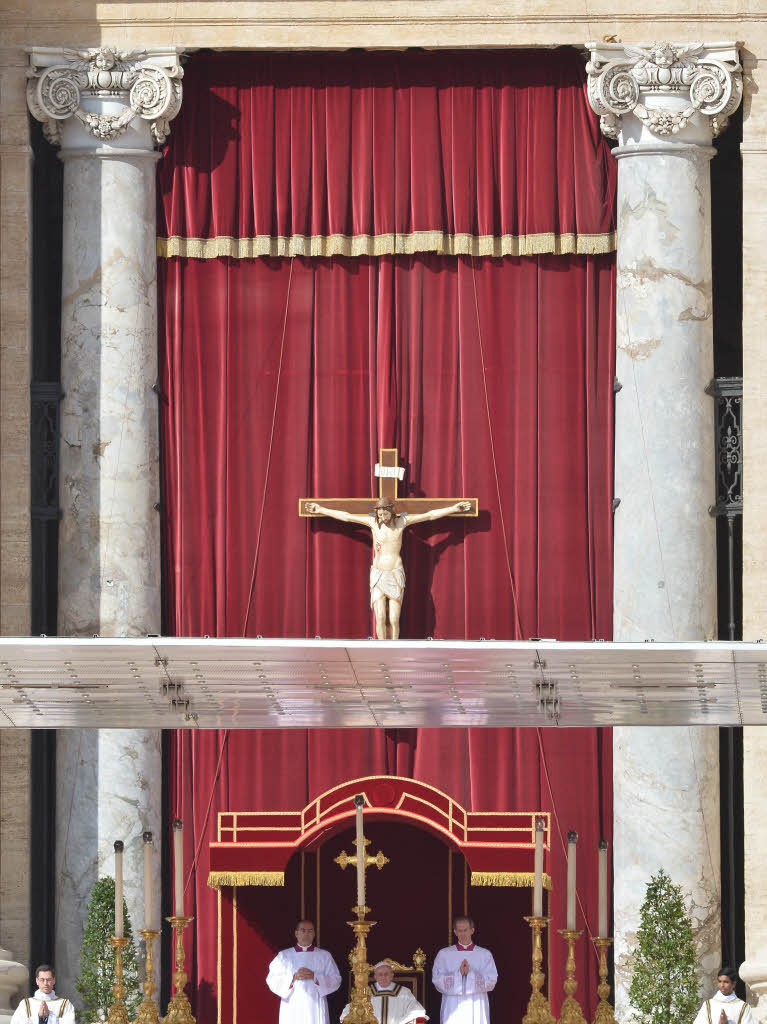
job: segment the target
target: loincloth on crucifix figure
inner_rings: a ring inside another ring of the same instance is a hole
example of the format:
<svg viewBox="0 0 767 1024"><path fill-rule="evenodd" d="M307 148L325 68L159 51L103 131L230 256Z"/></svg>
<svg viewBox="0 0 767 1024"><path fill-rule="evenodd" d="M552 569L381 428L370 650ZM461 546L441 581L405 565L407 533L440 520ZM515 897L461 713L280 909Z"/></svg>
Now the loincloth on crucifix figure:
<svg viewBox="0 0 767 1024"><path fill-rule="evenodd" d="M370 529L373 537L373 561L370 571L370 605L374 612L377 639L398 639L400 618L406 582L401 554L403 534L406 528L421 522L432 521L449 516L477 516L477 499L458 499L399 498L397 494L397 481L404 477L404 467L397 466L397 449L380 449L380 461L375 468L375 475L379 477L379 500L371 510L370 499L300 499L299 514L306 516L326 516L340 521L364 526Z"/></svg>

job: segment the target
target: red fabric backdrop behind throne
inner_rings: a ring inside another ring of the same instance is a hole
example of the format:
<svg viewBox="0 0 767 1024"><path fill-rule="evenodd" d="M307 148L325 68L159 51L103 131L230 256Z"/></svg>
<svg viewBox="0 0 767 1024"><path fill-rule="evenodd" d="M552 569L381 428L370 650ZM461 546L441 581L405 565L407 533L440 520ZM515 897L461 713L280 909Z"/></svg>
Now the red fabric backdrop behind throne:
<svg viewBox="0 0 767 1024"><path fill-rule="evenodd" d="M408 585L401 635L411 638L610 638L615 169L587 104L580 57L565 50L533 53L197 55L186 70L184 106L159 169L166 626L174 635L366 637L372 632L367 590L370 542L366 531L297 518L299 496L374 494L373 466L380 446L399 448L409 494L478 496L480 517L414 528L404 544ZM570 827L582 833L580 897L587 925L596 930L596 839L611 832L610 736L602 732L455 728L451 729L178 733L172 748L172 808L186 823L189 905L196 918L190 957L192 987L201 1024L215 1020L218 951L216 894L207 888L208 849L219 810L298 809L323 790L356 775L393 773L428 781L471 809L553 811L554 927L563 927L563 833ZM234 1002L271 1020L277 1008L259 978L265 958L282 943L298 908L289 884L283 893L247 894L252 939L238 947L247 984ZM517 1012L527 988L529 949L512 940L495 953L511 984L495 1012ZM596 980L593 955L584 942L579 953L580 993L591 1016ZM558 937L552 948L552 995L557 1003L563 974ZM470 706L455 724L488 725ZM338 913L345 917L349 898L338 890ZM290 707L275 721L289 727ZM430 915L414 906L413 921Z"/></svg>

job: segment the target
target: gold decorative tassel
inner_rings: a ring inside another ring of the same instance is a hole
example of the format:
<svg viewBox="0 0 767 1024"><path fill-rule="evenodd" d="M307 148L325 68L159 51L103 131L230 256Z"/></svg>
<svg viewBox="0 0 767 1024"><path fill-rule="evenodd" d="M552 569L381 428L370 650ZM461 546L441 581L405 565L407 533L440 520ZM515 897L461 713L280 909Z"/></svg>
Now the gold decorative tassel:
<svg viewBox="0 0 767 1024"><path fill-rule="evenodd" d="M178 257L200 259L232 258L247 259L262 257L308 257L410 255L426 252L452 256L500 257L551 254L600 254L616 251L616 231L594 234L585 234L544 232L524 235L478 236L465 233L450 234L437 230L426 230L407 234L315 235L268 236L264 235L249 237L216 236L207 238L175 236L157 238L157 254L159 258Z"/></svg>
<svg viewBox="0 0 767 1024"><path fill-rule="evenodd" d="M471 872L471 886L523 887L533 888L535 880L534 872ZM543 873L543 887L549 891L553 889L551 877Z"/></svg>
<svg viewBox="0 0 767 1024"><path fill-rule="evenodd" d="M284 886L285 882L284 872L278 871L237 871L233 872L219 871L210 871L207 882L210 888L219 889L224 887L247 886Z"/></svg>

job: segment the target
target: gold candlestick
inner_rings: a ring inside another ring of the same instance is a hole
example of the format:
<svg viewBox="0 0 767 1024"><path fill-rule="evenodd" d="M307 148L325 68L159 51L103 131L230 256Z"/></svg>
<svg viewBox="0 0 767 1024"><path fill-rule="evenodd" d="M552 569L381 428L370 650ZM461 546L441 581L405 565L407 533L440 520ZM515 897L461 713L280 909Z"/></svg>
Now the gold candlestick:
<svg viewBox="0 0 767 1024"><path fill-rule="evenodd" d="M354 978L354 983L350 999L350 1010L341 1024L378 1024L373 1011L369 990L369 975L371 967L367 960L366 941L367 934L376 922L364 920L370 907L357 905L351 909L357 916L357 921L347 922L356 934L356 945L348 955Z"/></svg>
<svg viewBox="0 0 767 1024"><path fill-rule="evenodd" d="M175 969L173 977L175 992L169 1004L167 1013L163 1020L163 1024L196 1024L189 1001L184 991L188 979L184 970L185 954L183 943L183 931L194 917L178 916L174 915L165 919L173 926L175 934Z"/></svg>
<svg viewBox="0 0 767 1024"><path fill-rule="evenodd" d="M599 951L600 960L599 965L600 982L598 988L599 1002L595 1013L594 1024L617 1024L612 1005L607 1001L610 993L610 987L607 981L608 970L607 963L607 951L614 940L610 937L597 937L592 940Z"/></svg>
<svg viewBox="0 0 767 1024"><path fill-rule="evenodd" d="M543 958L541 933L551 919L545 916L532 916L523 918L530 924L532 932L532 970L530 978L532 990L529 1000L526 1014L523 1019L523 1024L557 1024L551 1012L550 1003L541 991L545 980L545 975L542 969Z"/></svg>
<svg viewBox="0 0 767 1024"><path fill-rule="evenodd" d="M114 1001L109 1010L107 1018L107 1024L128 1024L127 1010L124 1003L125 989L123 982L122 951L125 946L130 940L125 937L110 936L109 940L115 949L115 983L113 987Z"/></svg>
<svg viewBox="0 0 767 1024"><path fill-rule="evenodd" d="M155 938L160 935L160 931L151 929L140 929L139 933L145 941L146 945L145 970L145 979L143 986L145 997L139 1007L134 1024L159 1024L160 1020L159 1009L153 997L156 987L153 978L153 971L154 967L152 945Z"/></svg>
<svg viewBox="0 0 767 1024"><path fill-rule="evenodd" d="M568 954L566 962L566 978L563 985L566 996L561 1008L559 1024L586 1024L581 1007L575 996L578 984L575 975L576 967L574 951L574 943L582 934L582 930L561 929L560 933L566 940L568 944Z"/></svg>

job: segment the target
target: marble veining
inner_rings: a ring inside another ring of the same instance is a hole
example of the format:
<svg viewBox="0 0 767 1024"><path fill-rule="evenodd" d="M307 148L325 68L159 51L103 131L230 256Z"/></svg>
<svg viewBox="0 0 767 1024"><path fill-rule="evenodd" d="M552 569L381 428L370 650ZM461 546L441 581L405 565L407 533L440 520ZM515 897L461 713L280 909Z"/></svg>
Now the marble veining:
<svg viewBox="0 0 767 1024"><path fill-rule="evenodd" d="M59 634L70 636L140 636L160 632L159 439L158 435L155 216L155 153L150 127L142 114L122 123L119 100L89 96L81 119L69 118L54 128L64 159L62 318L62 388L60 465ZM142 833L148 829L156 835L154 866L154 926L159 928L162 770L160 730L82 730L62 731L57 747L56 942L58 987L78 1005L75 988L88 903L96 878L114 873L114 840L124 841L124 892L134 931L144 927ZM155 959L158 979L161 967L159 954ZM99 103L106 118L99 122Z"/></svg>
<svg viewBox="0 0 767 1024"><path fill-rule="evenodd" d="M58 882L56 923L57 987L78 1005L79 999L74 986L80 970L80 954L89 898L98 877L114 875L114 840L124 841L124 889L134 933L145 926L143 898L143 831L152 831L155 836L153 883L154 920L151 926L160 928L161 828L162 771L161 756L161 732L157 730L61 730L57 744L57 772L56 865ZM155 963L158 982L160 965Z"/></svg>
<svg viewBox="0 0 767 1024"><path fill-rule="evenodd" d="M720 904L719 781L718 730L706 727L645 728L623 727L613 729L614 773L614 883L616 1018L623 1022L633 1018L628 996L631 975L630 952L635 948L640 909L650 877L663 867L674 882L682 886L691 915L700 969L701 992L713 992L720 959Z"/></svg>
<svg viewBox="0 0 767 1024"><path fill-rule="evenodd" d="M713 376L710 176L711 142L741 101L742 83L737 45L657 42L651 45L593 44L587 69L589 98L605 134L618 140L618 228L616 318L616 375L622 387L616 398L615 494L621 502L614 519L614 639L625 641L683 641L716 638L716 566L715 523L707 509L714 499L715 469L712 401L705 391ZM718 732L707 728L632 728L614 728L614 857L615 1007L617 1020L630 1021L631 956L647 881L662 865L685 892L693 922L702 989L711 993L720 961L719 822Z"/></svg>
<svg viewBox="0 0 767 1024"><path fill-rule="evenodd" d="M153 389L157 376L156 329L156 279L153 152L145 156L108 159L76 157L65 161L64 250L68 254L63 273L62 330L61 490L62 518L60 537L59 632L63 635L133 635L160 630L159 495L159 450L157 397ZM93 217L92 205L102 197L100 217Z"/></svg>

